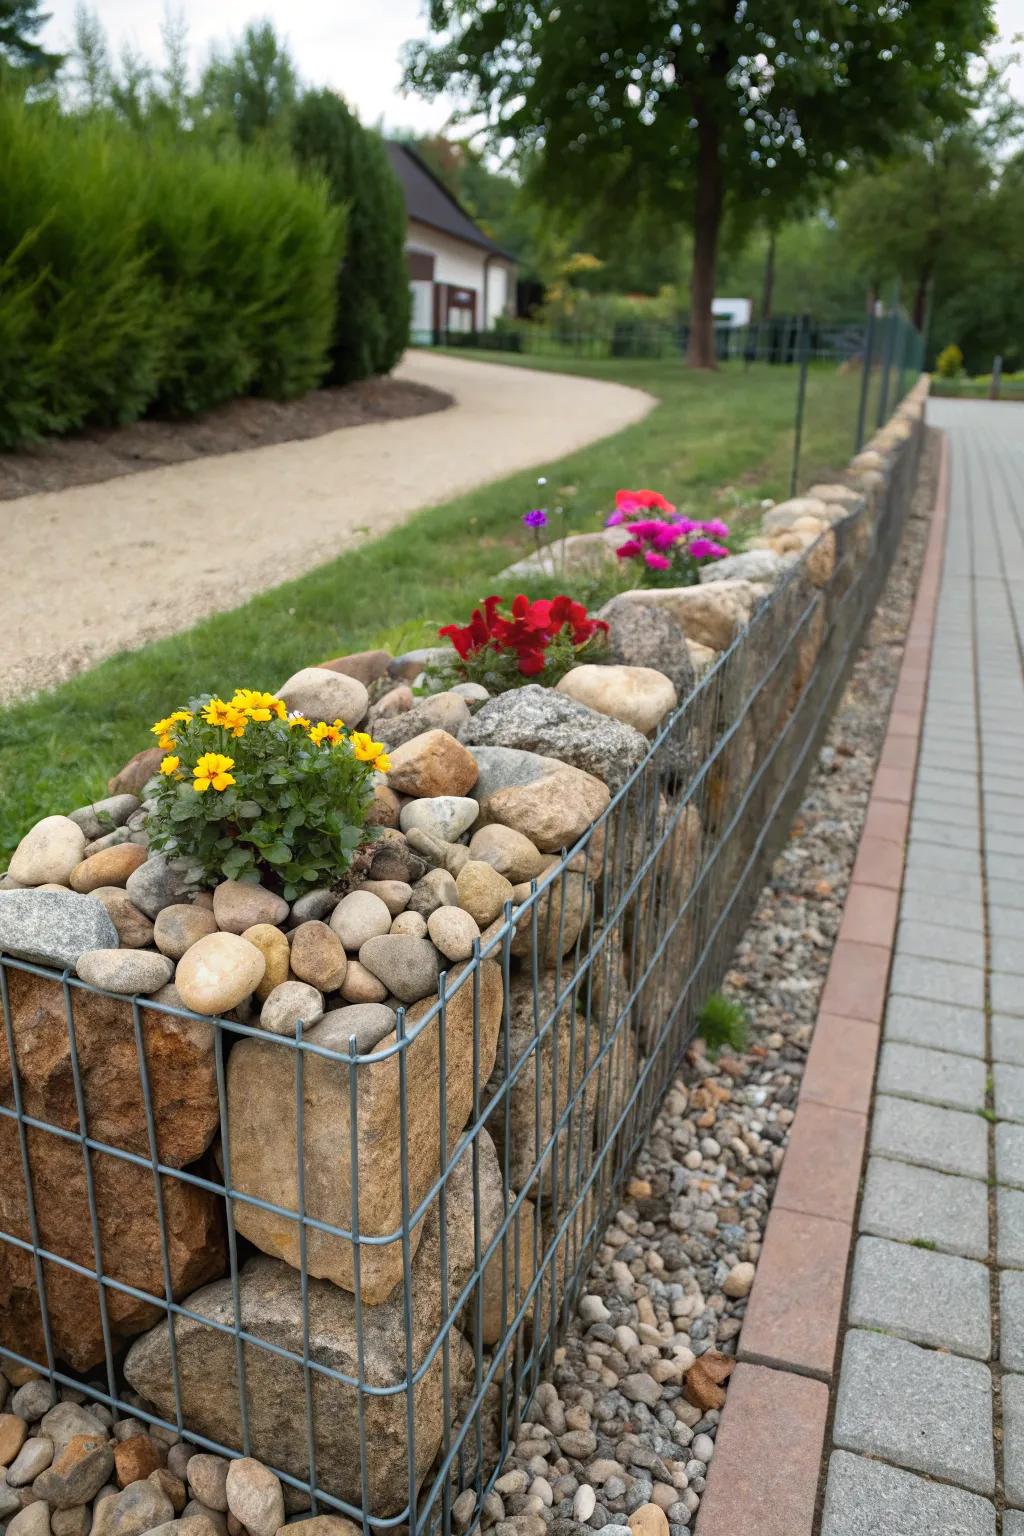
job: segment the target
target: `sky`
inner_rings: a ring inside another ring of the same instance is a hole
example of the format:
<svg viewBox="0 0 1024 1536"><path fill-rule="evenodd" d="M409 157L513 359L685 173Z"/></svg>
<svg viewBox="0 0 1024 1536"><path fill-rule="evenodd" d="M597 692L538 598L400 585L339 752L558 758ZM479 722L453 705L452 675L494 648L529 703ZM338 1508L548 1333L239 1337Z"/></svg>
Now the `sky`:
<svg viewBox="0 0 1024 1536"><path fill-rule="evenodd" d="M401 44L426 33L424 0L276 0L177 0L188 24L192 64L198 71L213 44L238 36L247 21L267 15L287 40L301 76L312 85L331 87L341 93L365 123L380 121L391 130L405 127L426 131L442 128L453 105L442 97L434 103L399 92ZM150 60L160 59L164 0L92 0L115 51L126 41ZM58 49L69 46L76 0L49 0L44 6L52 15L43 35L43 42ZM997 19L1004 42L1024 32L1024 0L996 0ZM1013 79L1015 93L1024 101L1024 66L1016 68Z"/></svg>

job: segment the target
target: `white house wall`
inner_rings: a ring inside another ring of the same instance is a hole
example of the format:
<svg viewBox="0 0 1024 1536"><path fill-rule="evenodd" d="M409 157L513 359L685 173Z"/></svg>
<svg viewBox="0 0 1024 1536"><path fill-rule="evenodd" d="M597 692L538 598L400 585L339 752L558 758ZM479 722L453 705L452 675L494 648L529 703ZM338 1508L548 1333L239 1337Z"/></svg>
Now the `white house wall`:
<svg viewBox="0 0 1024 1536"><path fill-rule="evenodd" d="M431 254L435 257L434 282L457 288L473 290L477 295L477 325L491 325L499 315L512 309L514 290L510 264L493 255L487 262L488 253L433 228L410 219L405 248ZM485 290L487 311L485 318L483 311Z"/></svg>

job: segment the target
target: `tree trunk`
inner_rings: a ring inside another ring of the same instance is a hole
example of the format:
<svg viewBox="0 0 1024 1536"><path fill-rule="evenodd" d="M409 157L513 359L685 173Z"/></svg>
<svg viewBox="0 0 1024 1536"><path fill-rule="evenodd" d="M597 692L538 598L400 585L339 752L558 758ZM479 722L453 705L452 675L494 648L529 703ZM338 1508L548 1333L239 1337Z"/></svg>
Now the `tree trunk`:
<svg viewBox="0 0 1024 1536"><path fill-rule="evenodd" d="M919 275L913 303L912 316L913 323L917 330L923 334L927 309L929 282L930 284L930 267L926 267Z"/></svg>
<svg viewBox="0 0 1024 1536"><path fill-rule="evenodd" d="M690 326L687 357L688 365L697 368L714 368L716 364L712 310L715 286L717 253L723 200L722 174L719 159L719 137L716 123L701 117L698 122L697 181L694 220L694 243L690 299Z"/></svg>
<svg viewBox="0 0 1024 1536"><path fill-rule="evenodd" d="M768 321L772 318L773 298L775 274L775 258L776 238L775 229L771 228L769 232L769 241L765 259L759 320L763 322Z"/></svg>

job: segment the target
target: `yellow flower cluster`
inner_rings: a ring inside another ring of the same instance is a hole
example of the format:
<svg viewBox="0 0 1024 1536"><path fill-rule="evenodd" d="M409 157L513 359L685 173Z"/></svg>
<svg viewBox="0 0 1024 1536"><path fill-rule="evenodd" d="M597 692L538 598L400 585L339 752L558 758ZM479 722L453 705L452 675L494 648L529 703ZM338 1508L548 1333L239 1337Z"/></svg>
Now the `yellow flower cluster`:
<svg viewBox="0 0 1024 1536"><path fill-rule="evenodd" d="M390 770L390 760L387 755L384 743L373 741L367 732L352 731L347 738L354 755L358 761L369 763L379 772L386 773ZM332 724L321 722L311 726L306 722L308 737L313 744L318 746L325 743L332 748L344 744L343 722L336 718Z"/></svg>
<svg viewBox="0 0 1024 1536"><path fill-rule="evenodd" d="M200 757L193 770L193 789L197 792L203 792L212 787L219 792L225 790L236 782L229 770L235 766L233 758L217 753L207 753Z"/></svg>
<svg viewBox="0 0 1024 1536"><path fill-rule="evenodd" d="M155 723L151 728L151 732L158 737L158 745L167 752L175 745L174 730L175 723L189 723L193 717L191 711L182 709L174 712L166 718Z"/></svg>

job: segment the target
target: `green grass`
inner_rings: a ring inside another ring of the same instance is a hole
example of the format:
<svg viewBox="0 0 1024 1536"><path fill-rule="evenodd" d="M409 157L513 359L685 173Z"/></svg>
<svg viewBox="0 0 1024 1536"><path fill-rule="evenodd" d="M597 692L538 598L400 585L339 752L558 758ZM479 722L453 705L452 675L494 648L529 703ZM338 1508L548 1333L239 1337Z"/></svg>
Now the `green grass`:
<svg viewBox="0 0 1024 1536"><path fill-rule="evenodd" d="M29 826L42 815L65 812L105 792L106 779L133 753L150 744L149 724L204 690L230 693L237 685L276 688L298 667L376 644L395 651L433 642L438 625L467 617L471 605L494 588L496 573L532 547L519 521L521 513L538 502L537 475L548 475L544 501L572 506L572 531L598 528L619 485L659 488L689 512L729 516L736 502L731 487L746 501L788 496L795 394L795 370L779 367L734 365L715 373L689 374L677 361L520 359L497 353L497 360L614 379L648 389L660 402L644 421L583 450L418 513L399 529L181 634L112 658L50 692L0 710L0 854L11 849ZM858 378L821 365L810 376L801 486L843 466L852 450Z"/></svg>

